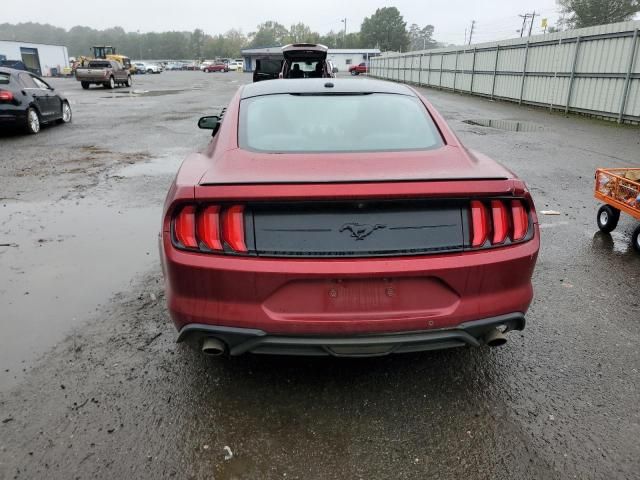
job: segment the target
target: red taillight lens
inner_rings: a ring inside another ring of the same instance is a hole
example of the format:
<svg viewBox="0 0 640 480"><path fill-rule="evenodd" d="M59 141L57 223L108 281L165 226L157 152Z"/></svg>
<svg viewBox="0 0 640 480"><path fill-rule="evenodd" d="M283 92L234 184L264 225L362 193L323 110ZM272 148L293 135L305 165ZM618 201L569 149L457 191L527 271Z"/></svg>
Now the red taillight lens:
<svg viewBox="0 0 640 480"><path fill-rule="evenodd" d="M183 208L175 219L174 228L176 240L185 247L190 248L197 248L198 244L196 238L195 206L190 205Z"/></svg>
<svg viewBox="0 0 640 480"><path fill-rule="evenodd" d="M199 213L197 221L197 237L209 250L223 250L220 234L220 206L215 205L213 206L208 206Z"/></svg>
<svg viewBox="0 0 640 480"><path fill-rule="evenodd" d="M500 244L504 242L509 232L509 220L506 206L501 200L491 200L491 206L493 229L492 244Z"/></svg>
<svg viewBox="0 0 640 480"><path fill-rule="evenodd" d="M486 209L483 203L474 199L471 203L472 236L471 245L474 247L478 247L483 245L487 238L489 229L487 220L488 220Z"/></svg>
<svg viewBox="0 0 640 480"><path fill-rule="evenodd" d="M244 206L238 205L227 208L222 215L222 221L223 239L235 252L247 252L247 249L245 241L244 220Z"/></svg>
<svg viewBox="0 0 640 480"><path fill-rule="evenodd" d="M1 90L0 91L0 101L3 101L12 102L14 99L13 93L11 91Z"/></svg>
<svg viewBox="0 0 640 480"><path fill-rule="evenodd" d="M511 209L513 221L513 227L512 240L516 241L521 240L525 237L528 231L528 217L526 209L523 204L521 200L512 200L511 205Z"/></svg>

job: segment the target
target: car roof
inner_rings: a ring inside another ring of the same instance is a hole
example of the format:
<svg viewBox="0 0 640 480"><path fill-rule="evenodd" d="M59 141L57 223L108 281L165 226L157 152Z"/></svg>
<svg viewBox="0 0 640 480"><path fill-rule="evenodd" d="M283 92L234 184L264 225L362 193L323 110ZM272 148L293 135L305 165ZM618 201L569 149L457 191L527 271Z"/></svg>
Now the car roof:
<svg viewBox="0 0 640 480"><path fill-rule="evenodd" d="M30 73L23 70L10 68L8 67L1 67L0 65L0 73L11 74L26 73Z"/></svg>
<svg viewBox="0 0 640 480"><path fill-rule="evenodd" d="M383 93L415 96L414 92L407 86L391 82L371 79L327 78L311 78L307 79L278 79L262 81L245 85L241 93L241 99L265 95L282 94L347 94L370 93Z"/></svg>

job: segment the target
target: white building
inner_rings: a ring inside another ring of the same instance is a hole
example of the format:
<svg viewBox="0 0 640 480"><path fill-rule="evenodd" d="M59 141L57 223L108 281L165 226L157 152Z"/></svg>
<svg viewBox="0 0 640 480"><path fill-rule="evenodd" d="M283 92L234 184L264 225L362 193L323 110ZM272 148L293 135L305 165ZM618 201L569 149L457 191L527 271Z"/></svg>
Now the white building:
<svg viewBox="0 0 640 480"><path fill-rule="evenodd" d="M56 73L56 71L60 74L65 67L69 67L69 56L66 46L34 43L18 41L12 41L0 40L0 60L15 60L22 61L27 67L32 72L40 75L49 76Z"/></svg>
<svg viewBox="0 0 640 480"><path fill-rule="evenodd" d="M349 67L363 62L367 62L370 57L380 55L380 49L333 49L329 48L327 59L332 62L335 67L337 67L339 72L347 72ZM275 47L242 49L242 55L244 59L244 71L253 71L256 64L254 60L264 58L283 58L282 51L280 46Z"/></svg>

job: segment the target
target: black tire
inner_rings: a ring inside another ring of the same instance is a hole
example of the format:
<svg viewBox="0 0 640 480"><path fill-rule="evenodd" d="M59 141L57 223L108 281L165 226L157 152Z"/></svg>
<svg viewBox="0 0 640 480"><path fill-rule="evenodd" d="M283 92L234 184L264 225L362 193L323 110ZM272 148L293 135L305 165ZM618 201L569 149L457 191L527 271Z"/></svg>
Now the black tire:
<svg viewBox="0 0 640 480"><path fill-rule="evenodd" d="M88 82L82 81L81 84L82 88L85 89L85 90L90 88L90 83Z"/></svg>
<svg viewBox="0 0 640 480"><path fill-rule="evenodd" d="M27 111L27 118L25 127L27 132L30 134L35 134L39 133L41 127L40 122L40 118L38 112L33 108L29 108Z"/></svg>
<svg viewBox="0 0 640 480"><path fill-rule="evenodd" d="M635 229L632 234L632 239L631 237L632 245L633 248L636 252L640 253L640 225L638 225Z"/></svg>
<svg viewBox="0 0 640 480"><path fill-rule="evenodd" d="M110 77L108 81L104 83L104 87L108 89L112 89L115 88L115 84L116 85L114 77Z"/></svg>
<svg viewBox="0 0 640 480"><path fill-rule="evenodd" d="M617 226L620 216L620 211L609 205L602 205L599 209L597 215L597 223L599 228L602 232L609 233L614 230Z"/></svg>
<svg viewBox="0 0 640 480"><path fill-rule="evenodd" d="M132 85L132 78L133 77L129 76L128 75L126 83L124 85L127 87L131 87Z"/></svg>
<svg viewBox="0 0 640 480"><path fill-rule="evenodd" d="M351 70L351 72L350 72L352 76L358 75L356 74L358 73L354 70Z"/></svg>

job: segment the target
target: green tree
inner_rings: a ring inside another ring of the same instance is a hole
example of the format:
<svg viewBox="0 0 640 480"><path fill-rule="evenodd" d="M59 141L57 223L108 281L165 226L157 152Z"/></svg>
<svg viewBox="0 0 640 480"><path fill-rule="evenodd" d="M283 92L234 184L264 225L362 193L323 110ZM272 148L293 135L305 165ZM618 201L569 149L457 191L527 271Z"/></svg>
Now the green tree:
<svg viewBox="0 0 640 480"><path fill-rule="evenodd" d="M592 26L626 21L631 20L640 9L640 0L556 0L560 7L562 15L562 23L570 28L579 28Z"/></svg>
<svg viewBox="0 0 640 480"><path fill-rule="evenodd" d="M381 50L392 51L399 51L406 50L409 44L409 37L406 28L406 23L399 11L396 7L385 7L377 9L375 13L370 17L365 18L361 26L360 37L363 47L372 48L378 46Z"/></svg>
<svg viewBox="0 0 640 480"><path fill-rule="evenodd" d="M205 39L204 32L200 29L195 29L191 35L190 44L191 51L194 58L200 59L202 56L202 49Z"/></svg>
<svg viewBox="0 0 640 480"><path fill-rule="evenodd" d="M250 46L254 48L261 47L265 47L283 45L289 34L289 33L285 26L274 21L267 21L257 26L258 27L257 31L250 34L251 39L250 42Z"/></svg>
<svg viewBox="0 0 640 480"><path fill-rule="evenodd" d="M418 24L412 24L409 28L408 37L409 35L409 50L421 50L435 48L438 46L438 42L433 39L434 27L433 25L427 25L421 29Z"/></svg>
<svg viewBox="0 0 640 480"><path fill-rule="evenodd" d="M289 30L287 38L284 41L284 43L319 43L320 39L319 33L312 31L309 26L305 24L300 22L291 26Z"/></svg>

